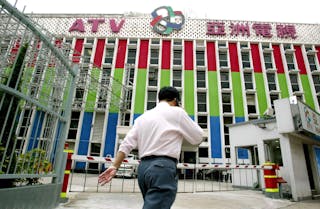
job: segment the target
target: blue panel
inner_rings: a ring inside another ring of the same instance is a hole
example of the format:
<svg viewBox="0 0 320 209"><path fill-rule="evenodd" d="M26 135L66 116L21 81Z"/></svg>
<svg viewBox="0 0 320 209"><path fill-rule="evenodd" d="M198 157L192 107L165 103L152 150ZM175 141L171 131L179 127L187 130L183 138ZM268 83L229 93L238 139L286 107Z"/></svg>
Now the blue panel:
<svg viewBox="0 0 320 209"><path fill-rule="evenodd" d="M218 117L210 116L210 129L211 147L211 154L212 158L222 158L222 153L221 140L220 123L220 117Z"/></svg>
<svg viewBox="0 0 320 209"><path fill-rule="evenodd" d="M44 118L45 114L43 113L45 112L39 111L37 109L35 117L34 122L32 125L32 130L28 146L28 151L29 151L37 147L38 143L38 141L36 139L40 137L41 132Z"/></svg>
<svg viewBox="0 0 320 209"><path fill-rule="evenodd" d="M80 137L78 150L77 154L80 155L87 155L88 153L88 147L90 138L91 128L93 117L93 113L91 112L85 112L84 114L82 127L81 129L81 133ZM85 163L81 162L82 163L78 162L77 164L76 162L76 169L84 169L85 167Z"/></svg>
<svg viewBox="0 0 320 209"><path fill-rule="evenodd" d="M243 117L236 117L235 119L236 123L244 122L245 120L245 118Z"/></svg>
<svg viewBox="0 0 320 209"><path fill-rule="evenodd" d="M134 114L134 121L140 116L142 115L140 114Z"/></svg>
<svg viewBox="0 0 320 209"><path fill-rule="evenodd" d="M109 113L108 119L107 132L106 136L104 152L104 156L109 155L114 156L115 143L116 139L116 129L118 121L118 113Z"/></svg>
<svg viewBox="0 0 320 209"><path fill-rule="evenodd" d="M314 147L315 156L316 160L316 164L318 169L317 168L318 174L319 177L320 175L320 147Z"/></svg>
<svg viewBox="0 0 320 209"><path fill-rule="evenodd" d="M238 148L238 159L248 159L249 155L248 157L248 150L243 148Z"/></svg>

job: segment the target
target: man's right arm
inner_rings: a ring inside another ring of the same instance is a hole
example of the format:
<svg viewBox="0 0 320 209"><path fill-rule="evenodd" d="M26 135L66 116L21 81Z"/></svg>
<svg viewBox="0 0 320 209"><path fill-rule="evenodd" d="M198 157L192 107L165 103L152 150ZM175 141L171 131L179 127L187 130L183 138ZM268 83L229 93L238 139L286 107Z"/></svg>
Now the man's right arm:
<svg viewBox="0 0 320 209"><path fill-rule="evenodd" d="M181 114L180 119L180 125L181 131L184 137L190 144L195 145L199 144L202 142L203 134L203 129L195 122L191 119L185 111L184 110Z"/></svg>

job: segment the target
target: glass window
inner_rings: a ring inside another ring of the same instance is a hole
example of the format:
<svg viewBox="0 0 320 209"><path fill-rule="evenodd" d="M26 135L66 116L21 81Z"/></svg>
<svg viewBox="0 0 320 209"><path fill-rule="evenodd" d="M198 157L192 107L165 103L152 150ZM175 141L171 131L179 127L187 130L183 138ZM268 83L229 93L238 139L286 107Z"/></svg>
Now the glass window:
<svg viewBox="0 0 320 209"><path fill-rule="evenodd" d="M182 40L174 40L173 44L176 45L181 46L182 44Z"/></svg>
<svg viewBox="0 0 320 209"><path fill-rule="evenodd" d="M159 50L157 49L151 49L150 64L158 64L159 56Z"/></svg>
<svg viewBox="0 0 320 209"><path fill-rule="evenodd" d="M278 164L279 166L283 166L283 162L282 157L280 144L279 139L275 139L277 140L268 140L264 142L265 146L265 151L266 157L265 155L266 161L269 161Z"/></svg>
<svg viewBox="0 0 320 209"><path fill-rule="evenodd" d="M242 52L241 54L242 60L242 64L243 68L250 68L251 66L250 61L250 57L249 52Z"/></svg>
<svg viewBox="0 0 320 209"><path fill-rule="evenodd" d="M197 118L199 126L202 128L207 128L207 116L200 115L199 114Z"/></svg>
<svg viewBox="0 0 320 209"><path fill-rule="evenodd" d="M173 55L173 65L181 65L182 63L182 51L180 50L174 50Z"/></svg>
<svg viewBox="0 0 320 209"><path fill-rule="evenodd" d="M128 49L128 53L127 62L129 64L135 64L136 56L136 49Z"/></svg>
<svg viewBox="0 0 320 209"><path fill-rule="evenodd" d="M114 48L106 48L105 54L105 58L104 63L108 64L112 64L113 60L114 50Z"/></svg>
<svg viewBox="0 0 320 209"><path fill-rule="evenodd" d="M276 90L277 90L276 82L275 73L267 73L267 79L268 83L269 91Z"/></svg>
<svg viewBox="0 0 320 209"><path fill-rule="evenodd" d="M208 148L204 147L199 147L199 157L206 158L208 157Z"/></svg>
<svg viewBox="0 0 320 209"><path fill-rule="evenodd" d="M246 94L247 104L248 114L255 113L256 113L256 108L255 99L255 95L253 94L248 94L247 96Z"/></svg>
<svg viewBox="0 0 320 209"><path fill-rule="evenodd" d="M80 112L72 112L71 115L69 130L68 135L68 139L76 139L76 138L78 127L79 120L80 116Z"/></svg>
<svg viewBox="0 0 320 209"><path fill-rule="evenodd" d="M293 56L292 54L286 54L286 56L285 54L286 58L288 70L294 70L295 68L295 66Z"/></svg>
<svg viewBox="0 0 320 209"><path fill-rule="evenodd" d="M271 106L274 110L274 101L279 99L279 95L277 94L272 94L271 96L270 94Z"/></svg>
<svg viewBox="0 0 320 209"><path fill-rule="evenodd" d="M197 87L200 88L205 88L206 86L206 76L205 71L199 71L198 69L197 74Z"/></svg>
<svg viewBox="0 0 320 209"><path fill-rule="evenodd" d="M91 156L100 156L100 154L101 144L99 143L91 143L91 145L90 152Z"/></svg>
<svg viewBox="0 0 320 209"><path fill-rule="evenodd" d="M284 50L288 50L292 49L291 46L291 44L284 44Z"/></svg>
<svg viewBox="0 0 320 209"><path fill-rule="evenodd" d="M221 88L228 88L226 89L230 88L229 79L229 73L227 72L220 72L220 76Z"/></svg>
<svg viewBox="0 0 320 209"><path fill-rule="evenodd" d="M298 75L296 74L290 74L290 80L293 93L294 92L298 91L300 90L298 80Z"/></svg>
<svg viewBox="0 0 320 209"><path fill-rule="evenodd" d="M272 69L273 67L272 59L271 54L272 53L263 53L264 57L265 67L265 69Z"/></svg>
<svg viewBox="0 0 320 209"><path fill-rule="evenodd" d="M222 93L222 98L223 112L226 113L230 113L232 112L231 103L231 94L229 93Z"/></svg>
<svg viewBox="0 0 320 209"><path fill-rule="evenodd" d="M220 67L228 67L228 59L227 52L219 52L219 61Z"/></svg>
<svg viewBox="0 0 320 209"><path fill-rule="evenodd" d="M316 93L320 92L320 75L314 75L312 76L314 85L316 92Z"/></svg>
<svg viewBox="0 0 320 209"><path fill-rule="evenodd" d="M149 86L157 86L158 78L158 68L152 67L150 67L149 70L149 76L148 80Z"/></svg>
<svg viewBox="0 0 320 209"><path fill-rule="evenodd" d="M155 91L148 91L148 95L146 96L148 96L147 103L147 110L149 110L155 107L156 106L157 98L157 92Z"/></svg>
<svg viewBox="0 0 320 209"><path fill-rule="evenodd" d="M307 55L309 64L310 70L313 71L317 70L317 67L315 61L315 55Z"/></svg>
<svg viewBox="0 0 320 209"><path fill-rule="evenodd" d="M90 63L90 61L92 53L92 48L86 48L84 49L84 53L83 57L84 55L83 62L84 63Z"/></svg>
<svg viewBox="0 0 320 209"><path fill-rule="evenodd" d="M205 112L207 111L206 104L206 93L204 92L197 92L197 96L198 108L198 112Z"/></svg>
<svg viewBox="0 0 320 209"><path fill-rule="evenodd" d="M182 75L182 71L180 70L173 70L173 86L176 87L181 87L182 83L182 79L181 81Z"/></svg>
<svg viewBox="0 0 320 209"><path fill-rule="evenodd" d="M116 40L111 38L109 39L107 39L107 43L110 44L115 44Z"/></svg>
<svg viewBox="0 0 320 209"><path fill-rule="evenodd" d="M252 73L244 73L245 88L246 90L251 89L255 88L254 87L253 84Z"/></svg>
<svg viewBox="0 0 320 209"><path fill-rule="evenodd" d="M160 40L158 39L152 39L151 42L152 45L159 45L160 44Z"/></svg>
<svg viewBox="0 0 320 209"><path fill-rule="evenodd" d="M205 64L205 58L204 51L196 51L196 65L199 66L204 66Z"/></svg>

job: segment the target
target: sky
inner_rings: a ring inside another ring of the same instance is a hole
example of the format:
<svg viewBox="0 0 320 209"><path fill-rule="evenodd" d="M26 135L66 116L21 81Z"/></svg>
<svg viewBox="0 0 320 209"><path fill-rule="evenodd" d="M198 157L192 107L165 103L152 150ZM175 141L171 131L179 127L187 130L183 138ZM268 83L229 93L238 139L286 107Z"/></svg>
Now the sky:
<svg viewBox="0 0 320 209"><path fill-rule="evenodd" d="M25 13L61 13L112 14L121 14L131 12L144 13L148 14L160 6L171 6L174 11L182 11L186 18L204 18L218 20L232 20L251 21L274 22L301 23L313 23L320 24L320 0L233 0L223 0L219 1L215 0L142 0L18 0L16 7L21 11L26 5ZM12 4L17 0L6 0Z"/></svg>

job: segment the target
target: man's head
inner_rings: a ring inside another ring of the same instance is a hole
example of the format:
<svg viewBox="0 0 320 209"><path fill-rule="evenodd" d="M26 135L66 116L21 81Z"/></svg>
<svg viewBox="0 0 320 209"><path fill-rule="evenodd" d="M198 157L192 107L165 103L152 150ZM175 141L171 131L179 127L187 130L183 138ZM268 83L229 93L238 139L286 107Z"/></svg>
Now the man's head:
<svg viewBox="0 0 320 209"><path fill-rule="evenodd" d="M175 105L178 106L180 105L180 95L177 89L173 87L169 86L167 86L162 88L161 88L158 94L158 97L159 101L164 101L171 102L175 101Z"/></svg>

